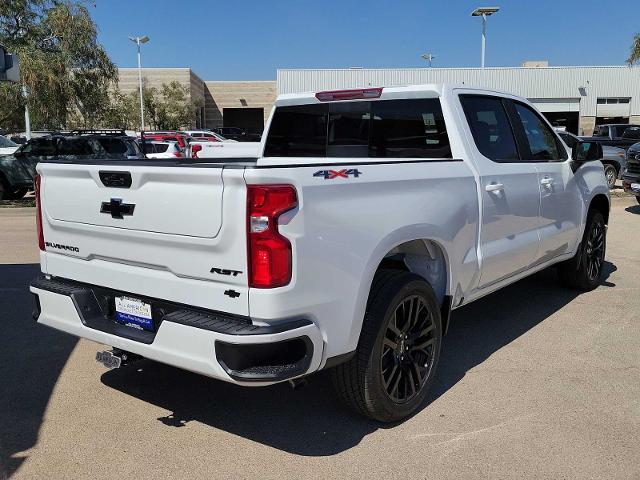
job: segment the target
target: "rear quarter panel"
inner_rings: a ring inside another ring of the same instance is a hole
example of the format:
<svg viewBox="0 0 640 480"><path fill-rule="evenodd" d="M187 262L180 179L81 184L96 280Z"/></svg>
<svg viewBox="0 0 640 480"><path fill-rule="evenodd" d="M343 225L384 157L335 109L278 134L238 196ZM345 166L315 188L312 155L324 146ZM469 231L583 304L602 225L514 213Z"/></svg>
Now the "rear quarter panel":
<svg viewBox="0 0 640 480"><path fill-rule="evenodd" d="M474 176L462 160L428 160L417 162L332 164L294 165L311 159L287 158L288 166L245 169L246 184L277 183L294 185L298 193L299 205L297 209L283 216L280 221L280 232L291 240L293 251L293 276L289 286L269 290L251 289L249 297L250 314L254 320L305 316L319 325L326 343L325 358L352 351L356 347L373 276L380 262L391 249L410 240L429 239L437 243L444 252L448 265L447 293L468 290L476 278L477 270L476 246L478 218L477 191ZM358 169L359 175L329 179L313 175L320 170Z"/></svg>

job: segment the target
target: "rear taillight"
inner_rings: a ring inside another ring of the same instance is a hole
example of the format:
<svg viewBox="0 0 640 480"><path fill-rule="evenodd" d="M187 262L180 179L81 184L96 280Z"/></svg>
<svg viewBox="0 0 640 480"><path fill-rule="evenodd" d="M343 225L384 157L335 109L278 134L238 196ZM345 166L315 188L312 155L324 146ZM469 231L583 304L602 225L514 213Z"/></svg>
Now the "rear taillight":
<svg viewBox="0 0 640 480"><path fill-rule="evenodd" d="M34 183L35 183L36 205L36 220L39 248L41 251L45 251L45 243L43 231L42 217L41 200L41 179L40 175L36 175Z"/></svg>
<svg viewBox="0 0 640 480"><path fill-rule="evenodd" d="M286 285L291 281L292 267L292 252L291 243L278 232L278 218L284 213L298 206L296 190L292 185L248 185L247 190L247 237L249 285L254 288L274 288Z"/></svg>
<svg viewBox="0 0 640 480"><path fill-rule="evenodd" d="M202 146L197 144L193 144L195 145L191 145L191 157L194 158L198 158L198 151L199 153L202 149Z"/></svg>

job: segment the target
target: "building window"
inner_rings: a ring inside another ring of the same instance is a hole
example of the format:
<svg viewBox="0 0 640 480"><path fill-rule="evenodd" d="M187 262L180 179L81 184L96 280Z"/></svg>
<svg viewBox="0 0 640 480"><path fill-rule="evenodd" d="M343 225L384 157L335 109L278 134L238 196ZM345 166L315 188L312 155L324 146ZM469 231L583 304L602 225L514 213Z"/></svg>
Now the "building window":
<svg viewBox="0 0 640 480"><path fill-rule="evenodd" d="M626 104L630 103L630 99L629 97L625 97L619 98L612 97L608 98L598 98L597 100L597 104Z"/></svg>

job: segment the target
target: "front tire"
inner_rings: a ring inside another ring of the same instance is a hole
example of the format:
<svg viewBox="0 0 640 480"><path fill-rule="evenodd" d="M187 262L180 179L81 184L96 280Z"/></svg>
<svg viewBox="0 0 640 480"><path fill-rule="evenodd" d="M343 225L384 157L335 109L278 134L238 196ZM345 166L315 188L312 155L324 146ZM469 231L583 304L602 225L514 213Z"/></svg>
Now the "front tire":
<svg viewBox="0 0 640 480"><path fill-rule="evenodd" d="M640 196L636 196L636 201L637 199L638 204L640 204Z"/></svg>
<svg viewBox="0 0 640 480"><path fill-rule="evenodd" d="M434 379L441 350L442 336L442 325L439 305L431 286L420 277L408 272L396 270L380 270L376 275L371 289L359 342L354 357L349 361L332 369L332 379L337 392L344 402L356 412L382 422L391 422L403 419L415 412L423 403Z"/></svg>
<svg viewBox="0 0 640 480"><path fill-rule="evenodd" d="M608 186L609 189L613 189L617 180L618 172L614 165L609 164L605 164L604 166L604 170L605 176Z"/></svg>
<svg viewBox="0 0 640 480"><path fill-rule="evenodd" d="M606 249L606 227L603 215L598 211L591 210L588 215L587 222L580 247L574 258L559 265L558 270L561 281L566 285L572 288L576 288L583 291L590 291L594 289L599 285L602 274Z"/></svg>

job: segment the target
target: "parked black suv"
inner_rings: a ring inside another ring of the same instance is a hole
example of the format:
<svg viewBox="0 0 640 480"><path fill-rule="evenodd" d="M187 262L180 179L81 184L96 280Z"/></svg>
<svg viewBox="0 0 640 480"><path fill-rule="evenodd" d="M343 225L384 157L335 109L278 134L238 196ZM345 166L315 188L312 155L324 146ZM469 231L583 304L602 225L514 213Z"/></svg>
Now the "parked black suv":
<svg viewBox="0 0 640 480"><path fill-rule="evenodd" d="M626 169L623 173L622 177L624 190L633 193L636 197L639 204L640 202L640 143L636 143L629 148L627 152L627 164Z"/></svg>
<svg viewBox="0 0 640 480"><path fill-rule="evenodd" d="M13 154L0 157L0 200L22 198L33 186L33 180L36 174L36 165L42 160L53 157L71 160L92 158L101 159L128 159L145 157L136 139L128 136L124 132L117 130L86 130L64 133L57 133L41 138L33 138L17 150Z"/></svg>

